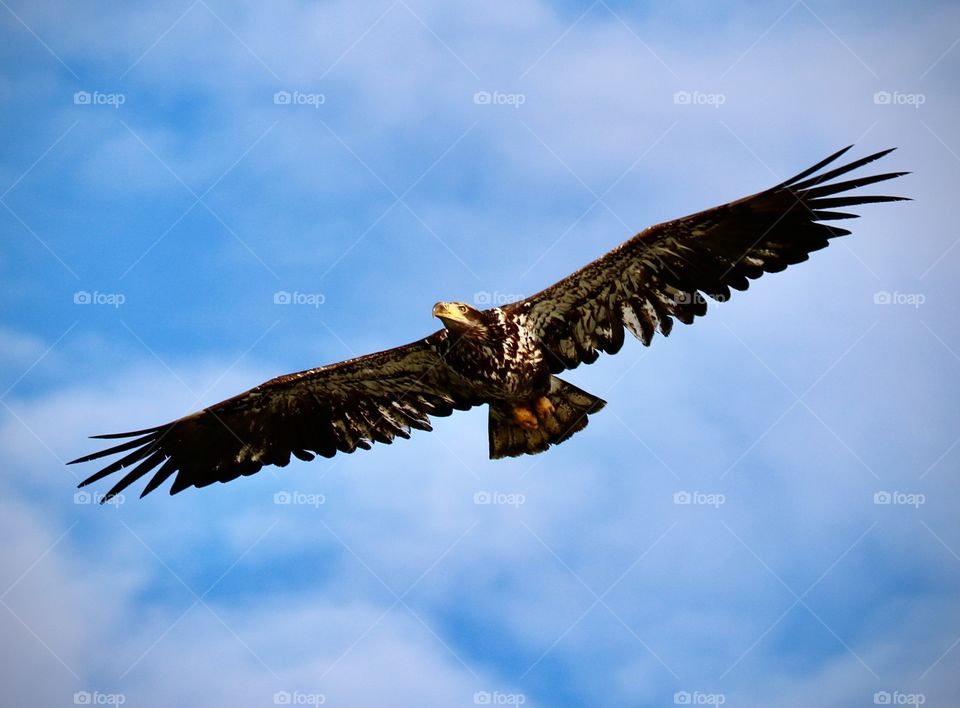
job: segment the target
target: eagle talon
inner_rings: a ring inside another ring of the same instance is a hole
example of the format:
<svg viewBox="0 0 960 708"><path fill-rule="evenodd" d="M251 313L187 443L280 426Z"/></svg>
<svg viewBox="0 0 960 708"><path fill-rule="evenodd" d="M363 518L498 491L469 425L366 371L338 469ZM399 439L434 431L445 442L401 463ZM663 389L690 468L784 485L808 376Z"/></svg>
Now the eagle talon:
<svg viewBox="0 0 960 708"><path fill-rule="evenodd" d="M555 413L555 407L548 397L544 396L539 398L535 403L534 407L537 417L540 421L544 421Z"/></svg>
<svg viewBox="0 0 960 708"><path fill-rule="evenodd" d="M537 399L534 405L534 409L540 422L550 435L558 435L561 431L561 425L555 415L556 409L549 397L544 396Z"/></svg>
<svg viewBox="0 0 960 708"><path fill-rule="evenodd" d="M527 430L536 430L539 426L539 422L537 417L534 412L527 407L523 406L515 406L513 409L513 417L517 424L521 427Z"/></svg>

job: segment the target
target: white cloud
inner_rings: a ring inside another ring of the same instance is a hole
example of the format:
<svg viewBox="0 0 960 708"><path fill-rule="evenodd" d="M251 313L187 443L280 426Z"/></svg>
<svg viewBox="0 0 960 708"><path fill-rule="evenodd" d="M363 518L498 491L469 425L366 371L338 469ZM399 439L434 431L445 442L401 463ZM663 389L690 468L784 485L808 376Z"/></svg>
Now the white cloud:
<svg viewBox="0 0 960 708"><path fill-rule="evenodd" d="M4 699L34 705L69 704L76 691L122 694L130 705L199 705L273 704L276 692L325 697L327 703L373 706L399 701L425 706L470 704L475 691L508 689L502 680L477 668L465 668L433 633L402 606L385 615L389 602L340 601L311 590L298 595L282 594L282 602L226 605L210 598L193 607L194 598L130 532L116 525L114 541L96 540L96 548L90 548L89 520L79 520L58 540L55 524L39 521L38 508L9 491L3 495L4 537L16 541L3 547L4 588L13 587L4 594ZM156 581L155 574L172 586L177 600L160 604L139 599Z"/></svg>

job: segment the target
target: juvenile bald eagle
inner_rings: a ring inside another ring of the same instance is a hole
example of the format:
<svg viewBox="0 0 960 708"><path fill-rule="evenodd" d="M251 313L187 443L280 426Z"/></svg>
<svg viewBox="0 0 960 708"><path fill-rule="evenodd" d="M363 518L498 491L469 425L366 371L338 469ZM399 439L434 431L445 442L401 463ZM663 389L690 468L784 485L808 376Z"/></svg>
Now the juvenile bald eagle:
<svg viewBox="0 0 960 708"><path fill-rule="evenodd" d="M432 311L445 328L410 344L323 367L281 376L208 408L157 427L94 437L108 439L133 438L75 460L71 464L127 453L81 483L81 487L130 467L106 494L105 501L152 471L141 497L175 475L169 493L253 474L266 465L287 466L291 455L303 460L336 455L410 436L411 429L432 430L427 416L442 416L487 403L490 458L539 453L577 433L606 403L553 375L596 360L600 352L616 353L624 343L624 328L649 346L656 330L668 336L674 318L688 325L708 309L703 294L721 302L766 272L779 272L850 231L823 223L858 216L834 209L904 198L847 194L851 190L907 174L898 172L834 180L892 152L888 149L821 173L822 169L847 152L847 147L788 180L755 195L647 229L570 276L523 301L482 311L461 302L437 302Z"/></svg>

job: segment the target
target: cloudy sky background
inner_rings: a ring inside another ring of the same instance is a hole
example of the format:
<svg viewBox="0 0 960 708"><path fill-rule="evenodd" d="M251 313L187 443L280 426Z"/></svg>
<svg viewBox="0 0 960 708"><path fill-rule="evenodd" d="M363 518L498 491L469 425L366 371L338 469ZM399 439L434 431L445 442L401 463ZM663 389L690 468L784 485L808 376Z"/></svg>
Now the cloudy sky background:
<svg viewBox="0 0 960 708"><path fill-rule="evenodd" d="M0 347L0 701L6 705L71 705L85 699L151 706L273 705L285 701L343 706L523 704L528 706L669 705L685 700L741 706L870 705L885 698L949 706L960 689L960 525L956 522L960 376L956 188L959 171L960 10L951 3L585 3L301 2L1 3L0 276L4 281ZM916 201L863 207L852 237L773 277L646 350L638 342L566 378L610 401L588 430L545 456L498 462L487 461L485 410L437 421L436 432L367 453L273 470L221 487L98 507L73 487L96 468L62 464L94 448L87 435L157 425L275 376L410 341L437 328L429 307L440 298L488 303L530 294L596 257L644 226L759 191L854 141L855 155L899 145L877 168L915 172L884 188ZM274 304L278 292L294 293L300 304Z"/></svg>

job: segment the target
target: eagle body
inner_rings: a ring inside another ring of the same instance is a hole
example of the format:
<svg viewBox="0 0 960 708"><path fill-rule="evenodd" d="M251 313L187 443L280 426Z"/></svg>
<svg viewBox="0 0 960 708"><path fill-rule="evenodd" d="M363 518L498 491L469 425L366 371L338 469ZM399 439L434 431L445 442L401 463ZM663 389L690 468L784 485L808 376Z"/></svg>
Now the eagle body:
<svg viewBox="0 0 960 708"><path fill-rule="evenodd" d="M886 150L826 169L848 151L847 147L777 185L747 197L645 229L580 270L520 302L482 311L464 303L438 302L432 310L445 328L409 344L326 366L278 377L236 396L160 426L94 437L121 441L70 463L82 463L113 455L121 456L79 484L83 486L125 470L103 498L103 502L149 474L142 497L173 477L170 494L254 474L267 465L287 466L292 456L305 461L345 453L410 436L412 430L431 430L430 418L487 404L490 458L539 453L581 431L606 402L558 378L557 374L621 350L627 331L648 347L657 333L669 336L675 320L688 325L707 312L707 298L723 302L764 274L781 271L850 232L831 223L857 217L845 207L900 200L904 197L860 194L857 189L908 174L897 172L842 177L892 152Z"/></svg>
<svg viewBox="0 0 960 708"><path fill-rule="evenodd" d="M463 303L436 303L433 313L446 324L446 335L437 350L443 365L449 369L448 376L458 379L489 407L488 428L490 459L537 453L563 441L587 425L589 415L598 411L605 405L604 401L552 375L547 352L531 327L528 313L522 308L497 308L481 311Z"/></svg>
<svg viewBox="0 0 960 708"><path fill-rule="evenodd" d="M471 308L467 311L471 316L470 325L459 329L454 326L437 351L439 356L452 371L470 384L485 402L523 403L536 396L546 395L550 387L550 370L541 347L526 327L526 316L521 313L512 313L500 308L482 311Z"/></svg>

